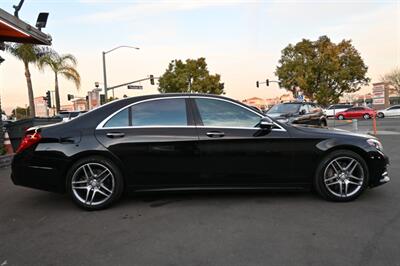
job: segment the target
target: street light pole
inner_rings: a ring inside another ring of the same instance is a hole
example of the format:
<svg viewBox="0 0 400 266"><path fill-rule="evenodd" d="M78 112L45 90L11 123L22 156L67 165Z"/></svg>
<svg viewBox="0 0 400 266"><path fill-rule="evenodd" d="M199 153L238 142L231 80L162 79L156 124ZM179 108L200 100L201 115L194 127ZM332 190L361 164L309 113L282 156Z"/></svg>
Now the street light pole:
<svg viewBox="0 0 400 266"><path fill-rule="evenodd" d="M109 101L108 100L107 84L106 69L106 63L105 58L106 52L103 51L102 53L103 63L103 70L104 86L105 102Z"/></svg>
<svg viewBox="0 0 400 266"><path fill-rule="evenodd" d="M123 46L118 46L108 51L104 51L102 52L103 70L104 88L105 102L109 101L108 100L108 92L107 81L106 64L106 54L111 52L120 48L129 48L139 50L139 48L137 47L122 45ZM113 98L114 96L114 90L113 92Z"/></svg>

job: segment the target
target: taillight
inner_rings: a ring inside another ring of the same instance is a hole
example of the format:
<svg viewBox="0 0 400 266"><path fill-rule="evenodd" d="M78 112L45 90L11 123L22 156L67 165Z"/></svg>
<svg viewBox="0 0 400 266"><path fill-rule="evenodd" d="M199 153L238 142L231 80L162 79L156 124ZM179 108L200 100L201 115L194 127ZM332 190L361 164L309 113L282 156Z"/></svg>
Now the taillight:
<svg viewBox="0 0 400 266"><path fill-rule="evenodd" d="M41 138L41 136L38 132L34 132L32 133L27 133L23 139L22 140L16 152L18 153L21 152L26 149L35 144L39 142Z"/></svg>

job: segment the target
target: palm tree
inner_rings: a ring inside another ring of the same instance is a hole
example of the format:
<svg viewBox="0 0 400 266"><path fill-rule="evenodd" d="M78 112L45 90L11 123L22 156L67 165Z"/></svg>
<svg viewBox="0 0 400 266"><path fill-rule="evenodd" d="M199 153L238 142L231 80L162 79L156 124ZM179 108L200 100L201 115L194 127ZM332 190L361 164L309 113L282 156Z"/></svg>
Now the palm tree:
<svg viewBox="0 0 400 266"><path fill-rule="evenodd" d="M29 68L29 63L36 63L39 57L46 53L46 49L36 45L28 44L21 44L15 43L13 44L7 44L5 47L7 51L18 59L23 62L25 69L25 75L27 84L29 101L29 106L31 111L29 115L34 118L35 114L34 97L31 76Z"/></svg>
<svg viewBox="0 0 400 266"><path fill-rule="evenodd" d="M56 52L52 50L52 51L48 53L42 57L38 60L38 65L39 69L43 70L46 65L51 68L55 75L55 95L56 109L58 113L60 110L60 97L59 90L58 77L61 76L69 80L73 81L78 89L80 88L80 75L76 69L77 61L75 57L70 54L66 54L60 55Z"/></svg>

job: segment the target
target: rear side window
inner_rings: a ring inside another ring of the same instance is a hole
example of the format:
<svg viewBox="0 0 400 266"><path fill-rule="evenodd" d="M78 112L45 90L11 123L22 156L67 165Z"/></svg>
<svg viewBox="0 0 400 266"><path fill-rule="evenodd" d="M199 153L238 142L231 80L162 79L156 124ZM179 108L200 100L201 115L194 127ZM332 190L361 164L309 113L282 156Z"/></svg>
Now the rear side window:
<svg viewBox="0 0 400 266"><path fill-rule="evenodd" d="M129 126L129 114L128 109L130 108L125 108L112 117L104 126L105 127L125 127Z"/></svg>
<svg viewBox="0 0 400 266"><path fill-rule="evenodd" d="M195 100L204 126L227 127L255 127L260 121L260 116L249 110L245 108L235 104L226 101L203 98L197 98Z"/></svg>
<svg viewBox="0 0 400 266"><path fill-rule="evenodd" d="M184 98L177 98L175 99L164 99L145 102L141 103L131 106L131 125L134 126L187 126L186 102Z"/></svg>

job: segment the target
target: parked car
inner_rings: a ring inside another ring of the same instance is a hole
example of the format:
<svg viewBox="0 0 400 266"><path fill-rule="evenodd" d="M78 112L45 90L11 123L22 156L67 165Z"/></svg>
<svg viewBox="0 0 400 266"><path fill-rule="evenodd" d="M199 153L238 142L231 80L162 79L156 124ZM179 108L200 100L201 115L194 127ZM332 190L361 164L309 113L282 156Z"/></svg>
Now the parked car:
<svg viewBox="0 0 400 266"><path fill-rule="evenodd" d="M351 104L334 104L332 105L331 105L327 108L324 111L325 115L329 118L330 117L335 117L336 114L340 112L342 112L354 106Z"/></svg>
<svg viewBox="0 0 400 266"><path fill-rule="evenodd" d="M336 114L336 118L340 120L349 119L354 119L358 118L369 119L372 117L376 116L376 111L373 109L366 107L353 107L346 110L347 111L340 112Z"/></svg>
<svg viewBox="0 0 400 266"><path fill-rule="evenodd" d="M265 113L270 117L275 119L280 122L284 123L303 124L323 126L327 126L327 122L326 117L320 107L313 103L303 102L289 102L275 105Z"/></svg>
<svg viewBox="0 0 400 266"><path fill-rule="evenodd" d="M126 190L142 191L175 190L272 189L282 188L291 189L315 189L324 199L341 202L354 200L367 188L381 185L389 181L387 170L388 158L384 153L381 143L373 136L355 134L347 131L294 125L277 122L239 102L225 97L205 94L158 94L116 100L68 122L50 126L33 127L28 130L13 159L11 176L13 184L62 193L67 192L78 206L91 210L105 208L116 202Z"/></svg>
<svg viewBox="0 0 400 266"><path fill-rule="evenodd" d="M377 115L379 118L390 117L396 116L400 116L400 105L395 105L390 107L389 107L383 110L379 110L377 113Z"/></svg>

